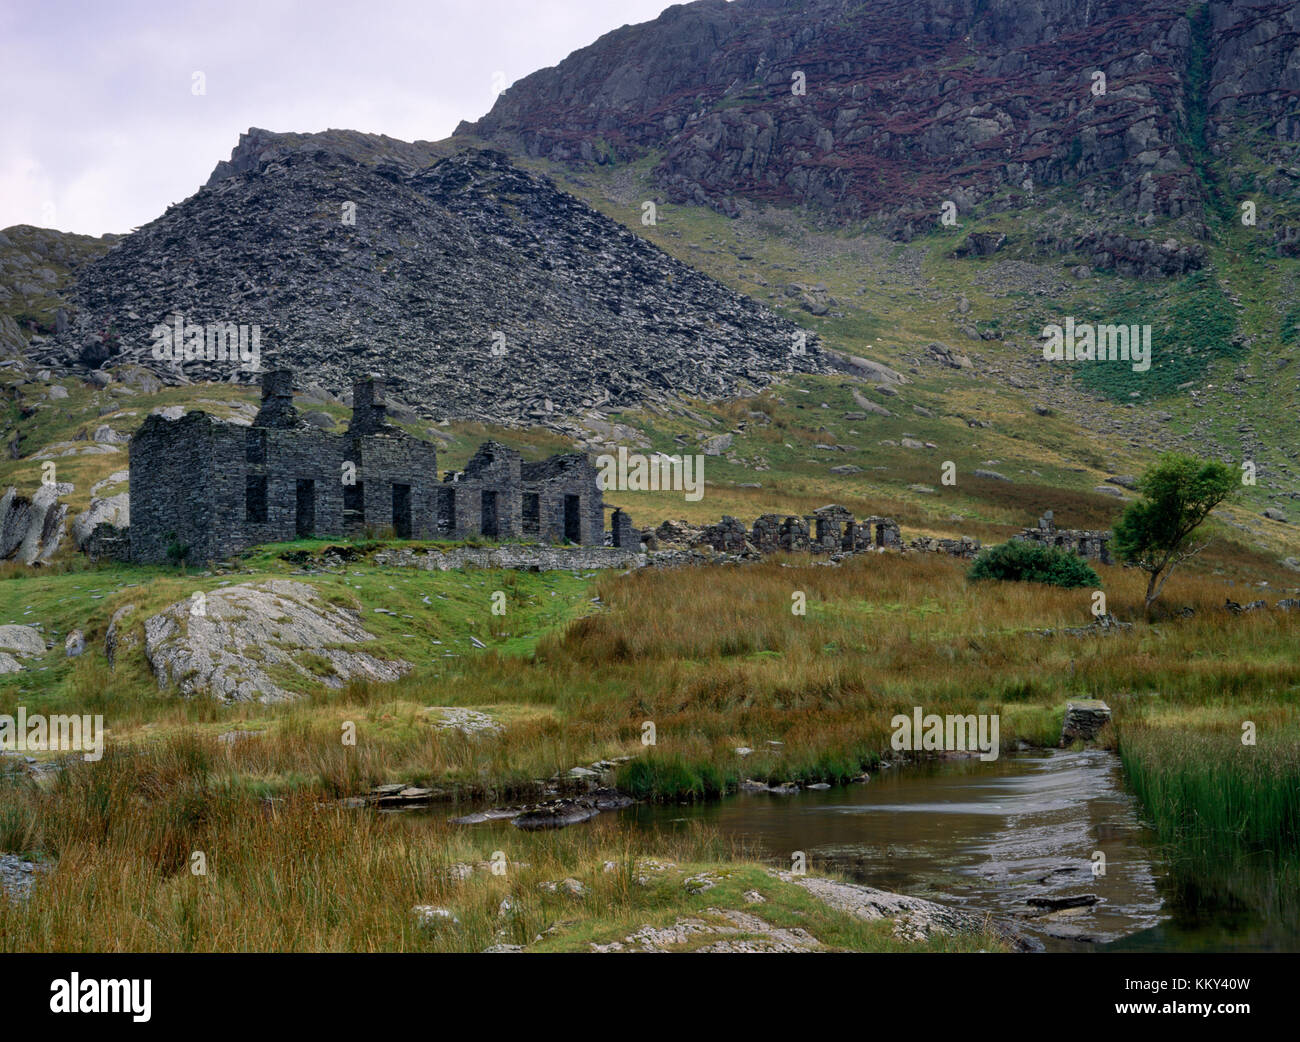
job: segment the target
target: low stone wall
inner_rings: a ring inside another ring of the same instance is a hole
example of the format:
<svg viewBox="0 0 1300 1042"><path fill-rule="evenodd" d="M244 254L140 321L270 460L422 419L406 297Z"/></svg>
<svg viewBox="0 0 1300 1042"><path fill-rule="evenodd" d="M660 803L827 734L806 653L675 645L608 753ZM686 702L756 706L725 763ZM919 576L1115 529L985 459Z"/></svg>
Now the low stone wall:
<svg viewBox="0 0 1300 1042"><path fill-rule="evenodd" d="M789 515L783 519L777 514L765 514L756 519L750 532L740 520L728 515L719 522L696 530L690 542L691 547L706 545L721 553L738 554L789 552L806 552L824 554L903 548L899 525L891 518L872 516L858 521L845 507L832 504L822 507L808 515ZM672 522L665 522L655 534L662 539L666 525L670 535L674 534Z"/></svg>
<svg viewBox="0 0 1300 1042"><path fill-rule="evenodd" d="M940 553L967 559L972 559L979 555L981 548L980 540L969 537L962 537L955 539L948 539L932 537L919 537L908 544L908 549L919 552Z"/></svg>
<svg viewBox="0 0 1300 1042"><path fill-rule="evenodd" d="M744 556L689 549L664 549L649 554L616 547L556 547L525 545L504 545L496 547L460 547L441 552L434 550L419 551L407 548L379 551L371 558L375 565L443 571L471 568L546 571L558 570L579 571L649 567L659 568L750 563L761 561L760 555L754 554Z"/></svg>
<svg viewBox="0 0 1300 1042"><path fill-rule="evenodd" d="M432 550L418 551L407 548L379 551L372 557L376 565L418 568L424 570L446 571L468 568L533 570L540 571L563 570L569 571L639 567L648 563L647 555L631 548L609 547L559 547L505 544L491 547L456 547L444 551Z"/></svg>

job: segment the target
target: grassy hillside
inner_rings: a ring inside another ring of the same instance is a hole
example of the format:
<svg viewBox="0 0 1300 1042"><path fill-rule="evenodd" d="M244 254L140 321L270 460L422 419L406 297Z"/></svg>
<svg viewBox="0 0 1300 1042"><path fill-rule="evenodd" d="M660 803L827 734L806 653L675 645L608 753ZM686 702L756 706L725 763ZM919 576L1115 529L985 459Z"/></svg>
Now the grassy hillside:
<svg viewBox="0 0 1300 1042"><path fill-rule="evenodd" d="M0 232L0 358L21 355L32 337L43 338L56 332L56 314L64 306L66 290L78 266L105 254L118 236L95 237L18 224Z"/></svg>
<svg viewBox="0 0 1300 1042"><path fill-rule="evenodd" d="M935 221L929 231L906 243L887 238L872 224L844 227L796 210L744 205L737 220L702 207L666 203L650 179L657 157L650 155L634 164L572 168L516 156L517 162L549 173L568 190L661 247L817 331L832 350L869 357L930 380L929 390L976 416L1025 416L1042 404L1065 416L1073 463L1088 463L1090 453L1145 458L1179 445L1235 463L1250 459L1260 467L1256 501L1285 504L1300 493L1293 423L1300 400L1295 300L1300 287L1300 260L1280 253L1277 236L1300 216L1293 203L1262 197L1255 225L1245 225L1235 204L1211 208L1206 267L1185 276L1142 280L1079 267L1085 259L1044 244L1070 240L1089 228L1080 188L1039 190L1029 205L1003 210L995 198L948 228ZM1047 323L1063 324L1069 315L1081 322L1151 324L1154 360L1149 372L1135 373L1127 363L1045 363L1039 335ZM1248 201L1279 173L1243 150L1212 168L1234 171L1215 191ZM970 356L973 370L957 372L927 364L926 346L935 340ZM990 256L957 255L975 233L1006 234L1006 244ZM1131 236L1161 242L1162 227L1133 224ZM644 201L656 201L655 224L642 223ZM806 309L803 290L812 287L816 311Z"/></svg>

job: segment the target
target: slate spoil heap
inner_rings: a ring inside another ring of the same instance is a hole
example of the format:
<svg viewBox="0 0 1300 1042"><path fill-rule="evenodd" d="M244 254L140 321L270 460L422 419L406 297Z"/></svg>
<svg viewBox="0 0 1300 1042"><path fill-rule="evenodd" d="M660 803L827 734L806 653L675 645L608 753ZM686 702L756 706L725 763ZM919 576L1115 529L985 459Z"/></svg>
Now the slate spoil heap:
<svg viewBox="0 0 1300 1042"><path fill-rule="evenodd" d="M213 182L79 270L66 330L41 346L44 364L80 371L138 361L170 382L258 379L235 364L195 360L178 364L154 358L152 330L178 312L195 324L224 322L261 328L261 368L290 368L342 396L356 372L377 371L389 378L391 396L433 419L453 418L511 425L552 424L583 409L628 407L692 396L713 401L763 387L777 374L826 370L817 336L807 332L804 353L795 353L799 327L675 259L537 175L514 167L500 152L468 150L416 171L393 164L369 165L340 150L270 150L238 164L239 171Z"/></svg>

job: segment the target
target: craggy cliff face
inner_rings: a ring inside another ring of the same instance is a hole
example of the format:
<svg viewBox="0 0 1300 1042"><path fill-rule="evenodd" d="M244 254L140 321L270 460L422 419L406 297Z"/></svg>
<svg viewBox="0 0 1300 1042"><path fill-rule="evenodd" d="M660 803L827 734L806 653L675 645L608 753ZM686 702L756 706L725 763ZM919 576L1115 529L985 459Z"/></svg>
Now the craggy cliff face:
<svg viewBox="0 0 1300 1042"><path fill-rule="evenodd" d="M1086 208L1131 220L1178 219L1183 229L1198 237L1204 195L1198 167L1238 145L1266 150L1270 141L1300 141L1300 6L1267 0L1192 5L1176 0L704 0L670 8L653 22L615 30L556 66L527 76L503 93L483 120L459 128L542 157L596 161L658 151L657 178L674 201L706 202L725 212L735 209L734 196L809 204L848 217L882 216L902 238L935 219L942 201L951 200L962 211L1004 192L1006 207L1028 204L1035 188L1080 182ZM1165 266L1184 270L1198 263L1186 257Z"/></svg>

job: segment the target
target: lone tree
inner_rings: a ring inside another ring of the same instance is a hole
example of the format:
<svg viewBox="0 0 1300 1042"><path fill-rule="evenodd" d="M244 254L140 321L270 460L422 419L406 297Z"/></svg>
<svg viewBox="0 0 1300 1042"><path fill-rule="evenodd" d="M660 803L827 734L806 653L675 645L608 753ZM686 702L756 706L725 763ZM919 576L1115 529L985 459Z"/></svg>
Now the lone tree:
<svg viewBox="0 0 1300 1042"><path fill-rule="evenodd" d="M1227 498L1234 489L1236 474L1225 464L1170 453L1144 475L1138 487L1143 498L1128 505L1115 529L1116 550L1122 559L1148 573L1149 580L1145 597L1145 608L1148 621L1152 615L1152 606L1176 566L1203 550L1210 543L1191 544L1190 537L1212 510Z"/></svg>

